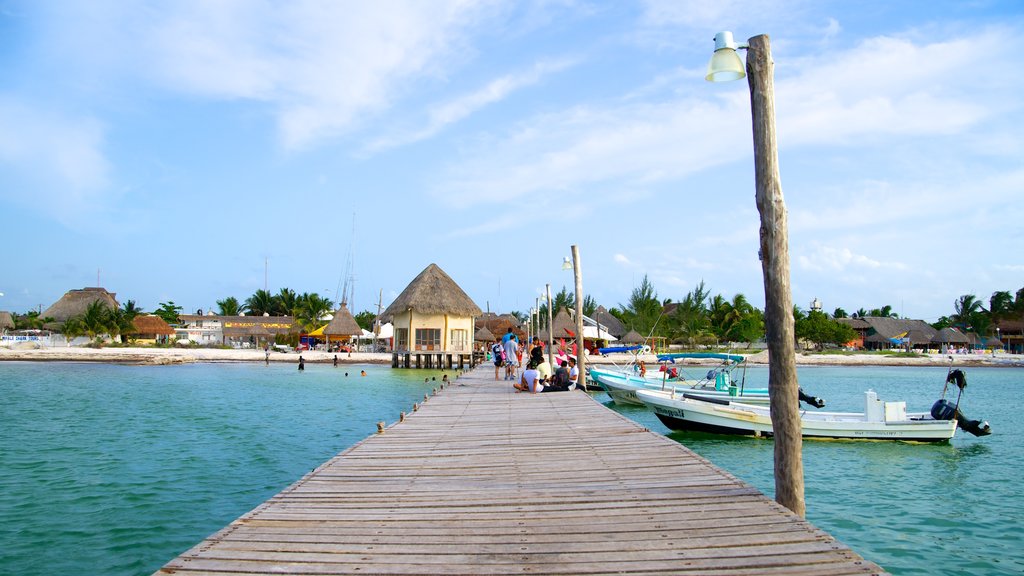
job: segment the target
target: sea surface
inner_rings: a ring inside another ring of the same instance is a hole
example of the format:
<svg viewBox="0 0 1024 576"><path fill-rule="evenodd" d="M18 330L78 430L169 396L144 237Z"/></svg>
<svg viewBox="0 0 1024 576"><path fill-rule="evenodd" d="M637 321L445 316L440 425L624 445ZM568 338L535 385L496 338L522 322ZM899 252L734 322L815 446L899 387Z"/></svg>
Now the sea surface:
<svg viewBox="0 0 1024 576"><path fill-rule="evenodd" d="M26 575L62 573L126 575L151 574L171 559L277 493L337 453L374 433L377 421L393 422L438 383L422 379L442 376L440 371L394 370L384 366L338 366L311 364L300 374L293 365L225 364L138 366L74 363L0 363L0 575ZM807 441L803 446L808 520L894 574L1024 574L1024 493L1014 481L1022 473L1024 421L1016 402L1024 391L1024 369L970 368L962 408L969 417L990 420L995 434L981 439L961 433L948 445L859 442ZM864 389L873 388L885 400L907 400L909 410L925 411L942 392L946 368L799 367L801 386L828 401L828 409L861 409ZM673 438L771 496L773 492L772 440L671 433L646 410L613 406L607 396L595 392L595 398L627 416ZM767 370L755 367L746 373L749 386L766 386Z"/></svg>

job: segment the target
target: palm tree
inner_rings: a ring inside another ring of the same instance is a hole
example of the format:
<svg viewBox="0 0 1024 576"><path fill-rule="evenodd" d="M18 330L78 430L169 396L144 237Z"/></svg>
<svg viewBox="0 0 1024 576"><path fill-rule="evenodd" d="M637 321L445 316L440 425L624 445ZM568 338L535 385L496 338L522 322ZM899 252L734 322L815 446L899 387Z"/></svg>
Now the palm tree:
<svg viewBox="0 0 1024 576"><path fill-rule="evenodd" d="M100 300L95 300L88 305L84 313L79 317L83 331L92 340L96 339L99 335L109 333L113 331L111 328L112 319L109 306Z"/></svg>
<svg viewBox="0 0 1024 576"><path fill-rule="evenodd" d="M1014 299L1009 291L997 291L991 295L989 303L989 311L993 320L997 321L1001 319L1007 318L1013 315Z"/></svg>
<svg viewBox="0 0 1024 576"><path fill-rule="evenodd" d="M279 315L293 316L297 315L296 310L300 303L300 299L294 290L287 288L281 288L278 293L274 298L276 305L276 313Z"/></svg>
<svg viewBox="0 0 1024 576"><path fill-rule="evenodd" d="M838 307L834 310L833 314L833 318L839 319L840 318L847 318L848 316L847 312L842 308Z"/></svg>
<svg viewBox="0 0 1024 576"><path fill-rule="evenodd" d="M323 325L322 317L328 314L334 309L332 301L322 297L318 294L314 293L305 293L297 297L297 303L294 310L296 319L308 332L316 329Z"/></svg>
<svg viewBox="0 0 1024 576"><path fill-rule="evenodd" d="M627 305L620 304L622 319L625 323L642 334L647 334L654 328L662 312L662 305L651 283L645 275L640 286L634 289Z"/></svg>
<svg viewBox="0 0 1024 576"><path fill-rule="evenodd" d="M868 312L864 309L863 308L859 308L853 315L854 318L863 318L868 316Z"/></svg>
<svg viewBox="0 0 1024 576"><path fill-rule="evenodd" d="M954 313L950 318L954 325L962 328L966 331L972 327L972 319L978 312L983 312L982 303L972 294L967 294L961 296L958 300L954 302Z"/></svg>
<svg viewBox="0 0 1024 576"><path fill-rule="evenodd" d="M224 299L216 301L218 308L218 314L222 316L237 316L246 310L246 306L242 304L233 296L230 296Z"/></svg>
<svg viewBox="0 0 1024 576"><path fill-rule="evenodd" d="M265 314L270 315L275 312L275 298L266 290L257 290L257 291L245 301L245 306L252 315L261 316Z"/></svg>

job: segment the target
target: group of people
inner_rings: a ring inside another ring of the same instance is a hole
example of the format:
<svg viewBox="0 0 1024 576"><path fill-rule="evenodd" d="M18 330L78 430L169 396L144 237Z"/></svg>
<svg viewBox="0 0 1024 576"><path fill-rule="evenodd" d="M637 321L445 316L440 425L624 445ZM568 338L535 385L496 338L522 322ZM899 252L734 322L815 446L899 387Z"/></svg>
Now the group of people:
<svg viewBox="0 0 1024 576"><path fill-rule="evenodd" d="M536 393L575 390L579 379L579 370L573 357L563 360L553 374L550 365L544 358L544 345L536 336L530 346L529 356L524 370L520 373L518 369L522 364L524 348L511 328L506 333L501 339L496 339L491 349L495 370L495 380L499 379L501 368L505 369L505 380L514 382L513 387L518 391Z"/></svg>

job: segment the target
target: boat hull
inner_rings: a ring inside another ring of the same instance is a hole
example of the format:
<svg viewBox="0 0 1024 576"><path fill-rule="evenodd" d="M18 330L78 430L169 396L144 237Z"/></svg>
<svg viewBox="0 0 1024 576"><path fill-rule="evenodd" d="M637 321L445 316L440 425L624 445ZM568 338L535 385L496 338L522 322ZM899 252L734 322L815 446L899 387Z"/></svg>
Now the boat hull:
<svg viewBox="0 0 1024 576"><path fill-rule="evenodd" d="M646 378L628 373L592 368L589 376L612 398L615 403L642 406L643 402L637 398L637 390L675 390L677 394L686 393L712 399L726 399L741 400L746 403L768 405L769 397L765 388L752 391L741 391L718 390L711 386L702 386L696 381L669 380L665 381Z"/></svg>
<svg viewBox="0 0 1024 576"><path fill-rule="evenodd" d="M639 391L636 397L650 408L665 425L673 430L696 431L722 434L769 437L773 435L770 413L766 407L727 401L711 402L659 392ZM862 413L821 412L813 413L803 412L801 416L801 433L804 438L866 440L889 440L923 442L946 442L955 435L956 421L936 420L925 414L909 414L904 420L869 422Z"/></svg>

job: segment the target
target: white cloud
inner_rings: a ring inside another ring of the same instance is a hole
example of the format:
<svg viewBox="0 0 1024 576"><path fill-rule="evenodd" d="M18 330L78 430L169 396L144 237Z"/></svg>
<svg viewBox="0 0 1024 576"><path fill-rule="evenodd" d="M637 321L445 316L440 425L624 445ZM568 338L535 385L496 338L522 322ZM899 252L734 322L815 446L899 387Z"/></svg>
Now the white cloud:
<svg viewBox="0 0 1024 576"><path fill-rule="evenodd" d="M367 148L372 151L408 144L427 139L435 135L448 126L460 121L487 106L501 101L517 90L534 85L542 81L545 76L562 70L571 66L573 62L569 60L556 60L539 63L523 73L504 75L490 82L482 88L471 93L463 95L443 104L436 106L429 111L427 125L419 130L406 134L379 139Z"/></svg>
<svg viewBox="0 0 1024 576"><path fill-rule="evenodd" d="M344 4L316 0L294 3L259 3L231 0L220 2L181 2L159 8L109 16L138 31L120 39L139 53L134 56L138 73L173 91L225 100L250 100L268 103L276 109L281 137L286 148L299 149L350 131L374 115L390 107L411 81L443 76L449 65L462 59L465 38L490 12L489 5L463 0L420 2L412 0Z"/></svg>
<svg viewBox="0 0 1024 576"><path fill-rule="evenodd" d="M861 254L857 254L845 247L822 246L820 245L815 247L814 251L808 254L798 255L797 260L801 268L809 270L824 272L842 272L852 269L890 269L901 270L907 267L901 262L884 262L873 259Z"/></svg>
<svg viewBox="0 0 1024 576"><path fill-rule="evenodd" d="M628 266L632 264L628 257L620 253L616 253L613 257L614 262Z"/></svg>

